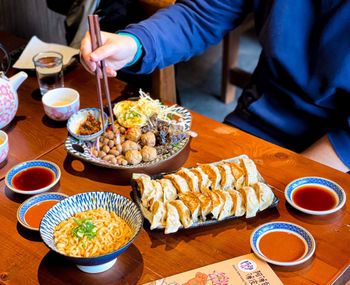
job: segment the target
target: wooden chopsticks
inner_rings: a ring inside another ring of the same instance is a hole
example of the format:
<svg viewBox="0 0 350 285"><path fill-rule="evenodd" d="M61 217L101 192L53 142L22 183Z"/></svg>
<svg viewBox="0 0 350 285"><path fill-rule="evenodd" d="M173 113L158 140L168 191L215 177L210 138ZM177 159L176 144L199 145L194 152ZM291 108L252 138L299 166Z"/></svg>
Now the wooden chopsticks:
<svg viewBox="0 0 350 285"><path fill-rule="evenodd" d="M100 75L101 73L104 85L104 93L106 97L108 105L108 110L109 110L112 127L114 126L113 113L111 102L107 76L106 73L106 66L104 60L97 62L96 71L96 77L97 89L98 99L101 111L101 115L102 129L105 124L104 120L103 101L103 97L100 79ZM102 46L102 42L99 21L98 15L88 15L89 29L92 48L93 51L97 49L98 47Z"/></svg>

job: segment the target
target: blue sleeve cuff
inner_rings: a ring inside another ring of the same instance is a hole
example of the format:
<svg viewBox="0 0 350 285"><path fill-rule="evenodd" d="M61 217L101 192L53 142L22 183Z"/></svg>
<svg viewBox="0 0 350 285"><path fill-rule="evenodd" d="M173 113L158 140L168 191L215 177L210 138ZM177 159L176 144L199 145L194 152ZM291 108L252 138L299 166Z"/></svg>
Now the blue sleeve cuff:
<svg viewBox="0 0 350 285"><path fill-rule="evenodd" d="M142 55L143 49L142 45L139 39L139 38L134 35L130 33L124 32L119 32L116 34L124 36L128 36L134 39L137 45L137 51L132 61L126 64L124 67L128 67L134 64L140 59Z"/></svg>

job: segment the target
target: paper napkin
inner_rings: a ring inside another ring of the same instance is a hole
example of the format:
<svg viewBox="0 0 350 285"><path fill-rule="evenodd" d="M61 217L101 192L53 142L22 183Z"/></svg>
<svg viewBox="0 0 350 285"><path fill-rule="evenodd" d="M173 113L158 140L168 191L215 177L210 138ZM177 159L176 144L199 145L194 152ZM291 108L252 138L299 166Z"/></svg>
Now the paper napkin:
<svg viewBox="0 0 350 285"><path fill-rule="evenodd" d="M14 68L21 69L34 69L33 56L40 52L49 51L53 51L61 53L63 56L63 65L66 66L70 64L73 56L79 54L79 50L74 48L58 44L47 43L42 41L37 37L33 36L27 45L18 59L13 66Z"/></svg>

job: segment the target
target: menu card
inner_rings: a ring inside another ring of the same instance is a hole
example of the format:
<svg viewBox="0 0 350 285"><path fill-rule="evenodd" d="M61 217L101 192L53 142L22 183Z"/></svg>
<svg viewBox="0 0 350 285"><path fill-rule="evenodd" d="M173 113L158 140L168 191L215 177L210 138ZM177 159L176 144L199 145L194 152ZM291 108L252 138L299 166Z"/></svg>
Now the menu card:
<svg viewBox="0 0 350 285"><path fill-rule="evenodd" d="M206 266L168 277L147 283L143 285L234 285L267 285L271 284L276 285L283 284L267 263L261 260L252 253L234 258Z"/></svg>

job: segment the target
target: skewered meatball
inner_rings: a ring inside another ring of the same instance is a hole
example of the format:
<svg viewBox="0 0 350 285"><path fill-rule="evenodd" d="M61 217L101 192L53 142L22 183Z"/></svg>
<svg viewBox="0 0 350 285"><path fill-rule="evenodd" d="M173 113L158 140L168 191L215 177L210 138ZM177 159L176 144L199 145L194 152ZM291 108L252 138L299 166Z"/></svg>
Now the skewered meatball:
<svg viewBox="0 0 350 285"><path fill-rule="evenodd" d="M142 157L141 153L137 150L130 150L125 153L125 158L129 164L135 165L140 163L142 161Z"/></svg>
<svg viewBox="0 0 350 285"><path fill-rule="evenodd" d="M146 162L148 161L152 161L152 160L156 159L157 155L157 152L155 148L150 146L145 145L141 150L142 160Z"/></svg>
<svg viewBox="0 0 350 285"><path fill-rule="evenodd" d="M141 134L141 129L138 127L134 127L130 128L126 131L125 136L126 139L129 140L136 142L140 139L142 132Z"/></svg>
<svg viewBox="0 0 350 285"><path fill-rule="evenodd" d="M156 142L156 138L153 132L148 132L146 133L141 135L141 144L145 146L148 145L146 146L151 146L151 147L155 146Z"/></svg>
<svg viewBox="0 0 350 285"><path fill-rule="evenodd" d="M137 143L133 141L128 140L126 141L122 144L122 149L123 153L125 153L130 150L139 150L140 148L140 147Z"/></svg>

